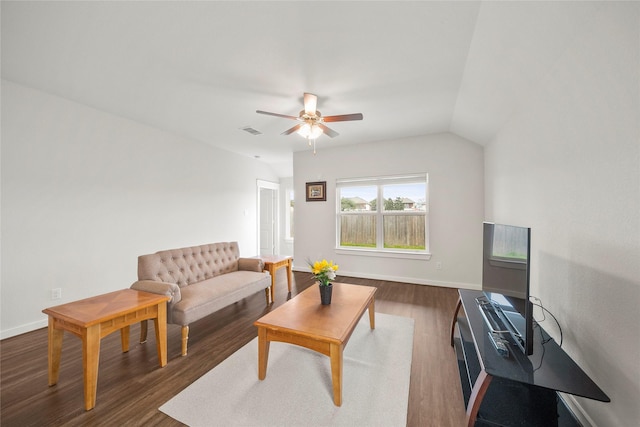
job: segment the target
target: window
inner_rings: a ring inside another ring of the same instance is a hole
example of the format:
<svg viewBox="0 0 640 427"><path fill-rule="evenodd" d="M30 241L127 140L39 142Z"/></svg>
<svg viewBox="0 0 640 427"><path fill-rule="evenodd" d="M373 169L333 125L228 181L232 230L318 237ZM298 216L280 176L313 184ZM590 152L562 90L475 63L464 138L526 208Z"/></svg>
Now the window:
<svg viewBox="0 0 640 427"><path fill-rule="evenodd" d="M337 215L337 239L339 248L369 251L418 253L428 253L428 209L427 174L415 174L417 175L350 179L342 179L337 181L338 210Z"/></svg>

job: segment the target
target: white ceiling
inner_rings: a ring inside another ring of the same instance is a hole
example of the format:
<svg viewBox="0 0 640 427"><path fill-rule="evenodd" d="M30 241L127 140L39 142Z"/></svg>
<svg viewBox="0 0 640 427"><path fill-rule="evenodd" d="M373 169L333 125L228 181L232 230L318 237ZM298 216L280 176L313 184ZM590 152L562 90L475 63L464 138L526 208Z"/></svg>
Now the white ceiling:
<svg viewBox="0 0 640 427"><path fill-rule="evenodd" d="M363 112L365 120L330 124L340 135L333 139L323 136L318 140L318 148L450 131L482 145L490 141L548 74L561 55L567 55L576 35L595 18L603 2L497 2L309 1L94 2L1 2L2 70L3 78L161 129L267 162L282 176L291 176L292 152L310 149L299 135L280 136L296 122L254 113L258 109L296 116L302 108L303 91L318 94L318 109L325 115ZM240 129L248 125L264 133L256 137Z"/></svg>

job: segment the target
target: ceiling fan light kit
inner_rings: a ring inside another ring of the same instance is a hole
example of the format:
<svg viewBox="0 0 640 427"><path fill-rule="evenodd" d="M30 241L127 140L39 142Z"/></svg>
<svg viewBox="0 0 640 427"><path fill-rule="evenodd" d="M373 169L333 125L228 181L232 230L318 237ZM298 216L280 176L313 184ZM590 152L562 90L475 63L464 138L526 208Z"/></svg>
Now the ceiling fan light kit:
<svg viewBox="0 0 640 427"><path fill-rule="evenodd" d="M310 146L313 139L313 144L314 154L316 153L315 146L315 142L318 137L324 134L332 138L338 136L339 133L327 127L324 122L350 121L363 119L362 113L359 113L322 117L321 112L316 110L317 102L317 96L309 93L304 93L304 109L299 113L298 117L259 110L256 110L256 113L296 120L302 122L283 132L282 135L288 135L295 132L306 139Z"/></svg>
<svg viewBox="0 0 640 427"><path fill-rule="evenodd" d="M323 130L318 126L319 125L306 123L296 132L301 136L307 139L316 139L323 134Z"/></svg>

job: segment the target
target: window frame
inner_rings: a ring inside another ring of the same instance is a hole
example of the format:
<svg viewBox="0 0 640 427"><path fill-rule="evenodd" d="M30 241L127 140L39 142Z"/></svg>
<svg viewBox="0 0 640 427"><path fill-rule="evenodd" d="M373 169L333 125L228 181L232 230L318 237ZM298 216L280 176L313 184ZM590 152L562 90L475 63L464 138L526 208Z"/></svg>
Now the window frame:
<svg viewBox="0 0 640 427"><path fill-rule="evenodd" d="M429 239L429 181L427 173L415 174L337 179L336 184L336 253L341 254L384 257L411 259L431 259ZM384 248L384 216L397 216L399 215L415 216L417 215L424 216L425 226L425 249ZM384 197L383 190L385 185L403 184L418 183L425 185L425 211L417 211L384 210ZM370 215L376 217L376 247L341 246L341 217L351 215ZM348 212L343 212L341 206L342 194L341 187L353 188L358 186L367 187L376 187L376 210L367 210Z"/></svg>

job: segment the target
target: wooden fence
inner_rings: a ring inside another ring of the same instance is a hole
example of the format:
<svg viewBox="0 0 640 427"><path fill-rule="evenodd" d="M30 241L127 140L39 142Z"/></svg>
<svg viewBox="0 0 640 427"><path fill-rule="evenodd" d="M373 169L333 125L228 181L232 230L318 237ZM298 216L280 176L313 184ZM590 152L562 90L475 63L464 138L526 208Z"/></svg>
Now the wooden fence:
<svg viewBox="0 0 640 427"><path fill-rule="evenodd" d="M396 248L412 248L414 249L425 248L425 217L421 215L389 215L384 217L384 246ZM373 215L345 215L341 217L341 229L340 244L343 246L359 246L376 247L376 223L377 217Z"/></svg>

